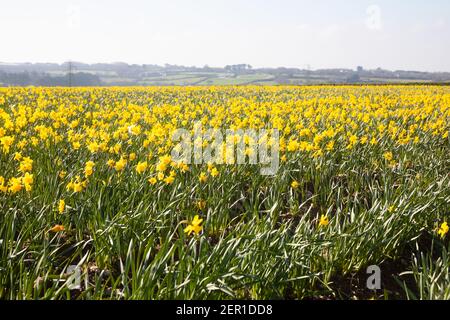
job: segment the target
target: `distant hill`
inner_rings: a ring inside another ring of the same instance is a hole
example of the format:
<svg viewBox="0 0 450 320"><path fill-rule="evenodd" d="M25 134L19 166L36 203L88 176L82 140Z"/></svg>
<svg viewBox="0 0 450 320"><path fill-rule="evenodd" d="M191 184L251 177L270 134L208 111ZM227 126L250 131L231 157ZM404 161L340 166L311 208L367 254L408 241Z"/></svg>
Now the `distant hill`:
<svg viewBox="0 0 450 320"><path fill-rule="evenodd" d="M151 64L138 65L121 62L88 64L80 62L66 62L61 64L51 63L0 63L0 86L24 86L28 85L41 86L143 86L194 85L212 85L283 84L294 85L363 83L367 84L384 83L450 83L450 72L442 72L392 71L382 69L366 70L360 66L355 69L333 69L311 70L292 68L254 68L247 64L230 65L220 68L206 66L202 67L191 67L167 64L163 66Z"/></svg>

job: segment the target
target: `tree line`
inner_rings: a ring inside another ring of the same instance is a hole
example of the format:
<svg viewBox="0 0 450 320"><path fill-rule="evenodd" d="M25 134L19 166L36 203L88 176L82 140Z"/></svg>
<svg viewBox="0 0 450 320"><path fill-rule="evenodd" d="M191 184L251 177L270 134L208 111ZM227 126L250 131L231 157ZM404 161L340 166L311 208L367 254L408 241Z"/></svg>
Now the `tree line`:
<svg viewBox="0 0 450 320"><path fill-rule="evenodd" d="M14 73L0 71L0 86L50 86L48 87L56 86L100 86L103 84L100 78L96 75L80 72L58 76L54 76L46 73L28 72L27 71Z"/></svg>

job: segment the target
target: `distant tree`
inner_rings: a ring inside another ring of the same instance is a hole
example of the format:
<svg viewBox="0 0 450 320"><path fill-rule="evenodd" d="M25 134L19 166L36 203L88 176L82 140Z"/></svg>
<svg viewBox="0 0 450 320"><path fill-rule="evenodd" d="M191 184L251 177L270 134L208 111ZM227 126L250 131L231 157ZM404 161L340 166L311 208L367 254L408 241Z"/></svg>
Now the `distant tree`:
<svg viewBox="0 0 450 320"><path fill-rule="evenodd" d="M32 84L32 80L29 73L28 72L10 73L6 72L2 72L0 75L0 82L4 83L6 85L20 86L24 86Z"/></svg>
<svg viewBox="0 0 450 320"><path fill-rule="evenodd" d="M360 82L360 78L358 74L356 73L353 74L346 79L346 82L349 83L356 83Z"/></svg>
<svg viewBox="0 0 450 320"><path fill-rule="evenodd" d="M97 75L86 73L78 72L80 73L73 73L71 76L71 86L100 86L102 83L100 79ZM37 79L36 85L41 86L67 86L69 82L70 75L66 74L65 76L60 76L54 77L47 74L43 76L38 80Z"/></svg>
<svg viewBox="0 0 450 320"><path fill-rule="evenodd" d="M225 66L225 70L229 72L240 73L247 71L245 70L249 70L253 67L251 65L247 64L238 64L234 65L227 65Z"/></svg>

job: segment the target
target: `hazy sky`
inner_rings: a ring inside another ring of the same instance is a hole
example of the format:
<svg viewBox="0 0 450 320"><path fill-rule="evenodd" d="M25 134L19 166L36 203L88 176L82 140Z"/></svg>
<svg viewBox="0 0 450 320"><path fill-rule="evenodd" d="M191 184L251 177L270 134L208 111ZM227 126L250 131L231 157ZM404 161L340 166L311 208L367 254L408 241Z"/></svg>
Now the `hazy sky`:
<svg viewBox="0 0 450 320"><path fill-rule="evenodd" d="M450 71L450 1L446 0L333 0L162 0L74 0L70 1L42 0L38 1L14 0L2 0L0 7L0 27L1 33L0 62L62 62L70 60L92 63L122 61L130 63L169 64L223 66L227 64L248 63L256 67L265 66L271 67L286 66L305 68L309 65L311 69L338 67L355 68L358 64L367 68L408 69L435 71Z"/></svg>

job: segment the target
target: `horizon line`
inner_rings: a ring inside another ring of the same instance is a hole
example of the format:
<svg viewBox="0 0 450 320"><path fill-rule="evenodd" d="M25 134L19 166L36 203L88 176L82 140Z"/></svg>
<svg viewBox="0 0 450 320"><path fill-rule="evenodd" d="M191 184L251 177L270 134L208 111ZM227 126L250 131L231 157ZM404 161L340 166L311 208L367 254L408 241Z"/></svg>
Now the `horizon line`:
<svg viewBox="0 0 450 320"><path fill-rule="evenodd" d="M162 64L152 63L132 63L123 61L103 62L86 62L74 60L68 60L61 62L53 62L49 61L45 62L10 62L0 61L0 65L6 65L15 66L20 65L53 64L61 66L68 63L77 63L89 65L104 64L110 65L121 64L125 64L129 66L137 65L140 66L156 66L166 68L166 65L171 66L202 69L206 67L213 69L225 69L226 66L239 65L251 65L253 70L264 69L293 69L309 71L332 70L355 70L359 67L363 67L363 71L373 71L380 70L394 72L405 71L409 72L430 73L450 73L450 71L423 71L416 69L386 69L382 67L372 68L367 68L358 65L354 68L346 67L331 67L313 68L309 65L305 65L305 67L291 66L254 66L248 63L237 63L227 64L223 66L211 66L207 64L202 66L177 64L166 63Z"/></svg>

